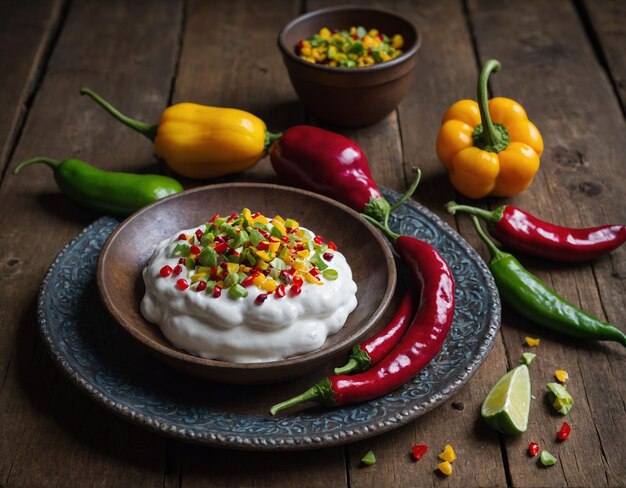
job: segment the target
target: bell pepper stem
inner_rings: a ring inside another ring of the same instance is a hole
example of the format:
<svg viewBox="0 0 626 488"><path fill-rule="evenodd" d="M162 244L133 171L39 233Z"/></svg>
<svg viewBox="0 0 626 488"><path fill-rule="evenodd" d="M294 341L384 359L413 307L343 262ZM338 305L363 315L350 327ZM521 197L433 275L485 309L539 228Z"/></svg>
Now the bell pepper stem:
<svg viewBox="0 0 626 488"><path fill-rule="evenodd" d="M89 88L84 87L80 89L80 95L87 95L108 112L108 113L121 122L142 134L154 142L158 129L158 125L153 125L130 118L122 113L102 98Z"/></svg>
<svg viewBox="0 0 626 488"><path fill-rule="evenodd" d="M398 209L402 205L413 195L417 188L420 182L421 178L421 170L417 168L414 168L415 173L415 177L413 181L407 190L398 201L391 205L390 209L390 213Z"/></svg>
<svg viewBox="0 0 626 488"><path fill-rule="evenodd" d="M500 259L506 256L506 254L498 248L494 243L486 234L481 227L477 217L475 215L471 215L471 218L476 231L480 237L487 246L490 252L492 259L492 261L496 259Z"/></svg>
<svg viewBox="0 0 626 488"><path fill-rule="evenodd" d="M476 129L473 135L474 143L480 148L489 152L499 152L508 147L509 141L509 135L507 129L503 126L494 124L491 118L488 105L488 78L493 71L497 72L501 67L500 62L494 59L491 59L486 62L481 71L479 76L477 88L477 100L480 112L482 123Z"/></svg>
<svg viewBox="0 0 626 488"><path fill-rule="evenodd" d="M43 157L37 157L24 161L17 165L17 166L14 170L14 174L18 174L23 168L32 164L44 163L54 170L58 168L61 163L57 160L49 158Z"/></svg>
<svg viewBox="0 0 626 488"><path fill-rule="evenodd" d="M446 211L452 215L455 215L459 211L480 217L490 223L496 223L501 220L505 206L499 207L492 211L476 207L458 204L454 201L450 201L445 206Z"/></svg>
<svg viewBox="0 0 626 488"><path fill-rule="evenodd" d="M268 131L267 130L265 136L264 149L266 153L272 145L281 138L283 134L282 132L276 133L272 133Z"/></svg>

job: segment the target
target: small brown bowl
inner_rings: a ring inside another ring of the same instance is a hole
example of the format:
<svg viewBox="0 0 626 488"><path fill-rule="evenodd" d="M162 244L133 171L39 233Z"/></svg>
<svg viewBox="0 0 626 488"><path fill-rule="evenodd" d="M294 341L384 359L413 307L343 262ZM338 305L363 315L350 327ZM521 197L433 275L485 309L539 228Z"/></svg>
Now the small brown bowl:
<svg viewBox="0 0 626 488"><path fill-rule="evenodd" d="M294 19L283 27L278 37L278 45L294 89L301 100L315 116L326 122L343 127L357 127L372 124L382 119L394 110L409 90L416 61L416 54L421 42L420 33L414 24L392 12L371 8L342 6L323 9L311 12ZM390 36L401 34L404 39L403 54L393 60L371 66L353 69L326 66L305 61L296 55L295 48L299 40L309 38L323 27L340 30L347 29L352 26L363 26L368 29L374 28Z"/></svg>
<svg viewBox="0 0 626 488"><path fill-rule="evenodd" d="M344 352L367 334L384 312L392 297L396 280L396 269L390 248L378 231L351 209L331 199L307 191L269 184L227 183L196 188L158 201L138 211L123 222L110 236L102 249L97 268L97 282L104 303L111 314L128 333L165 363L194 375L221 382L250 384L278 382L310 373ZM158 326L150 323L142 316L139 306L145 290L141 273L157 243L183 229L199 225L216 213L227 216L245 207L269 215L278 214L296 219L305 226L335 242L350 264L358 288L357 295L358 304L341 330L328 338L322 348L314 352L278 361L244 364L199 358L175 347L163 335Z"/></svg>

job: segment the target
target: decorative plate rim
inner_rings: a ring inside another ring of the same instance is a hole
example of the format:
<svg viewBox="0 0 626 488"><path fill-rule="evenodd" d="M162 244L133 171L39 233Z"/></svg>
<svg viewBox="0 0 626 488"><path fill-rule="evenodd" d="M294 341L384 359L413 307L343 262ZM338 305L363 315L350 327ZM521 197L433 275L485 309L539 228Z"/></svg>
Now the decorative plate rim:
<svg viewBox="0 0 626 488"><path fill-rule="evenodd" d="M273 437L261 434L234 434L198 433L191 428L183 428L163 422L144 414L129 406L114 400L94 386L77 371L73 367L53 341L44 306L48 284L66 253L87 233L112 221L111 217L101 217L88 226L62 248L50 266L42 282L37 299L37 317L41 335L53 358L65 375L85 393L114 413L149 430L181 440L225 448L274 451L289 450L302 450L336 446L382 434L410 422L439 405L468 382L493 348L500 325L501 306L495 282L484 261L465 239L434 213L419 203L410 200L405 204L429 219L460 247L475 264L486 282L486 292L491 300L486 319L487 325L483 336L477 345L475 354L465 363L462 372L423 401L413 404L399 412L380 419L374 419L356 428L345 427L342 431L329 434ZM383 192L399 198L399 194L385 188Z"/></svg>

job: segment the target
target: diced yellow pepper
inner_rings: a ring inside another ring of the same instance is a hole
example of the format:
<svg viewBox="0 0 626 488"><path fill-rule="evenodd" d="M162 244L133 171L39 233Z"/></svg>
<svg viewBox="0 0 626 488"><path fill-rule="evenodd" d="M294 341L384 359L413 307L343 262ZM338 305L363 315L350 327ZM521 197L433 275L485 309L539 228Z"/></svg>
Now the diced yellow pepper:
<svg viewBox="0 0 626 488"><path fill-rule="evenodd" d="M280 247L281 243L279 242L270 242L269 247L269 251L272 252L276 253Z"/></svg>
<svg viewBox="0 0 626 488"><path fill-rule="evenodd" d="M564 383L568 381L569 377L568 373L564 370L556 370L554 374L556 378L560 383Z"/></svg>
<svg viewBox="0 0 626 488"><path fill-rule="evenodd" d="M239 272L239 264L235 263L227 263L227 271L230 273L235 273Z"/></svg>
<svg viewBox="0 0 626 488"><path fill-rule="evenodd" d="M444 461L453 462L456 458L455 452L450 444L446 444L442 453L440 453L438 457L442 460Z"/></svg>
<svg viewBox="0 0 626 488"><path fill-rule="evenodd" d="M296 228L300 226L298 222L292 219L289 218L285 220L285 227L294 228Z"/></svg>
<svg viewBox="0 0 626 488"><path fill-rule="evenodd" d="M391 42L391 46L396 49L398 49L402 47L404 43L403 37L401 35L397 34L395 35L394 35Z"/></svg>
<svg viewBox="0 0 626 488"><path fill-rule="evenodd" d="M260 250L256 250L255 252L257 256L259 256L263 261L267 262L271 261L272 258L268 254L266 251Z"/></svg>
<svg viewBox="0 0 626 488"><path fill-rule="evenodd" d="M239 267L239 271L245 273L249 273L251 270L251 268L247 266L243 265L240 265Z"/></svg>
<svg viewBox="0 0 626 488"><path fill-rule="evenodd" d="M536 339L531 337L526 336L524 340L526 344L530 347L537 347L540 343L540 339Z"/></svg>
<svg viewBox="0 0 626 488"><path fill-rule="evenodd" d="M281 235L285 235L286 233L286 229L283 220L282 222L275 218L271 221L271 223L276 229L280 231Z"/></svg>
<svg viewBox="0 0 626 488"><path fill-rule="evenodd" d="M370 29L370 31L368 33L369 36L373 37L377 37L379 33L380 32L376 29Z"/></svg>
<svg viewBox="0 0 626 488"><path fill-rule="evenodd" d="M315 284L317 285L321 285L324 284L310 273L306 273L304 276L305 280L309 283Z"/></svg>
<svg viewBox="0 0 626 488"><path fill-rule="evenodd" d="M223 280L220 280L216 282L216 286L218 286L222 288L224 287L224 283Z"/></svg>
<svg viewBox="0 0 626 488"><path fill-rule="evenodd" d="M254 221L253 220L251 216L251 212L248 208L244 208L242 212L242 216L244 217L248 224L248 225L252 226Z"/></svg>
<svg viewBox="0 0 626 488"><path fill-rule="evenodd" d="M291 265L294 263L294 259L289 255L287 255L283 258L286 264Z"/></svg>
<svg viewBox="0 0 626 488"><path fill-rule="evenodd" d="M266 217L262 215L259 215L253 219L255 223L260 223L262 224L267 225L268 221Z"/></svg>
<svg viewBox="0 0 626 488"><path fill-rule="evenodd" d="M296 261L292 263L292 267L299 271L308 271L308 269L305 263L300 261Z"/></svg>
<svg viewBox="0 0 626 488"><path fill-rule="evenodd" d="M453 470L452 465L447 461L443 461L437 465L438 470L443 474L447 476L451 475Z"/></svg>
<svg viewBox="0 0 626 488"><path fill-rule="evenodd" d="M277 286L275 280L271 278L267 278L262 284L260 288L266 291L272 292L276 290Z"/></svg>
<svg viewBox="0 0 626 488"><path fill-rule="evenodd" d="M279 222L284 226L285 222L283 218L279 215L277 215L271 220Z"/></svg>
<svg viewBox="0 0 626 488"><path fill-rule="evenodd" d="M266 278L263 274L259 274L255 278L254 277L252 281L255 286L260 287L262 286L266 279Z"/></svg>
<svg viewBox="0 0 626 488"><path fill-rule="evenodd" d="M296 254L301 257L303 258L307 258L309 256L310 252L308 249L304 249L304 250L299 251L298 250Z"/></svg>
<svg viewBox="0 0 626 488"><path fill-rule="evenodd" d="M194 283L200 281L201 281L206 278L207 278L208 275L205 273L196 273L191 277L191 281Z"/></svg>
<svg viewBox="0 0 626 488"><path fill-rule="evenodd" d="M312 54L312 49L309 47L303 46L300 50L301 55L306 57L310 57Z"/></svg>
<svg viewBox="0 0 626 488"><path fill-rule="evenodd" d="M329 29L325 27L320 30L319 34L323 39L327 39L331 37L331 33Z"/></svg>
<svg viewBox="0 0 626 488"><path fill-rule="evenodd" d="M265 270L270 266L269 263L264 261L263 259L259 258L256 263L256 267L257 267L262 270Z"/></svg>

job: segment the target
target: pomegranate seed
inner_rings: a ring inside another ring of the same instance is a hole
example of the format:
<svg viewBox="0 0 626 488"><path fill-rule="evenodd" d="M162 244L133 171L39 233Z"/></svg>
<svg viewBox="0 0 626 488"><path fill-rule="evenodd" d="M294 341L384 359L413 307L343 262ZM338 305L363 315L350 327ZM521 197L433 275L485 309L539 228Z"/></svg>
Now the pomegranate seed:
<svg viewBox="0 0 626 488"><path fill-rule="evenodd" d="M227 269L227 264L229 263L225 262L222 262L219 266L223 269Z"/></svg>
<svg viewBox="0 0 626 488"><path fill-rule="evenodd" d="M244 288L245 287L251 286L255 277L254 275L251 275L247 277L241 282L241 284Z"/></svg>
<svg viewBox="0 0 626 488"><path fill-rule="evenodd" d="M425 445L414 445L412 448L412 454L413 458L417 461L419 461L427 451L429 446Z"/></svg>
<svg viewBox="0 0 626 488"><path fill-rule="evenodd" d="M286 229L286 233L289 234L293 231L293 228L289 227L284 228Z"/></svg>
<svg viewBox="0 0 626 488"><path fill-rule="evenodd" d="M312 268L309 272L312 276L317 277L319 274L320 276L320 271L316 268Z"/></svg>
<svg viewBox="0 0 626 488"><path fill-rule="evenodd" d="M163 277L167 277L171 275L173 271L171 267L168 265L166 265L162 267L160 271L160 276Z"/></svg>
<svg viewBox="0 0 626 488"><path fill-rule="evenodd" d="M280 273L280 277L282 280L283 281L288 284L291 283L292 279L292 278L291 274L287 271L286 270L282 270Z"/></svg>
<svg viewBox="0 0 626 488"><path fill-rule="evenodd" d="M270 236L270 234L264 230L262 229L257 229L265 238L269 238Z"/></svg>
<svg viewBox="0 0 626 488"><path fill-rule="evenodd" d="M187 235L183 233L182 233L178 236L178 240L182 240L186 241L187 239Z"/></svg>
<svg viewBox="0 0 626 488"><path fill-rule="evenodd" d="M186 265L186 258L181 257L180 259L179 257L178 264L185 265Z"/></svg>
<svg viewBox="0 0 626 488"><path fill-rule="evenodd" d="M177 279L176 286L177 286L179 290L183 291L187 289L189 286L187 280L183 279L179 279L178 281Z"/></svg>
<svg viewBox="0 0 626 488"><path fill-rule="evenodd" d="M324 242L324 238L320 236L315 236L313 240L314 240L314 243L318 245L322 245Z"/></svg>
<svg viewBox="0 0 626 488"><path fill-rule="evenodd" d="M238 218L240 216L236 213L234 213L230 215L230 219L233 219L234 220Z"/></svg>
<svg viewBox="0 0 626 488"><path fill-rule="evenodd" d="M327 252L323 254L323 259L327 261L332 261L334 255L335 254Z"/></svg>
<svg viewBox="0 0 626 488"><path fill-rule="evenodd" d="M221 296L222 289L221 287L216 285L213 289L213 297L217 298Z"/></svg>
<svg viewBox="0 0 626 488"><path fill-rule="evenodd" d="M201 241L203 234L202 230L198 229L197 231L196 229L195 235L198 241Z"/></svg>
<svg viewBox="0 0 626 488"><path fill-rule="evenodd" d="M332 251L337 250L337 246L335 245L333 241L328 241L327 245L329 249L334 250Z"/></svg>
<svg viewBox="0 0 626 488"><path fill-rule="evenodd" d="M284 297L286 294L285 288L284 285L281 284L276 288L275 293L277 299Z"/></svg>
<svg viewBox="0 0 626 488"><path fill-rule="evenodd" d="M261 304L265 302L268 297L268 294L264 293L262 293L257 296L255 300L256 303Z"/></svg>
<svg viewBox="0 0 626 488"><path fill-rule="evenodd" d="M292 285L290 289L290 293L292 296L296 296L300 294L301 292L301 287L294 284L295 285Z"/></svg>
<svg viewBox="0 0 626 488"><path fill-rule="evenodd" d="M294 276L293 279L293 285L297 287L301 287L303 285L303 281L301 277L297 276Z"/></svg>
<svg viewBox="0 0 626 488"><path fill-rule="evenodd" d="M211 223L213 223L218 217L219 219L219 214L214 214L216 215L213 215L209 221Z"/></svg>
<svg viewBox="0 0 626 488"><path fill-rule="evenodd" d="M540 447L536 442L532 442L529 445L529 447L528 451L529 455L533 457L537 455L539 453Z"/></svg>
<svg viewBox="0 0 626 488"><path fill-rule="evenodd" d="M229 274L227 270L223 270L221 273L221 278L226 278L228 275Z"/></svg>
<svg viewBox="0 0 626 488"><path fill-rule="evenodd" d="M280 240L284 243L288 243L289 242L289 238L285 235L286 236L282 236Z"/></svg>
<svg viewBox="0 0 626 488"><path fill-rule="evenodd" d="M178 275L182 272L183 268L179 265L176 265L173 271L174 273L174 275Z"/></svg>
<svg viewBox="0 0 626 488"><path fill-rule="evenodd" d="M199 255L202 251L197 245L192 245L190 248L190 253L195 255Z"/></svg>
<svg viewBox="0 0 626 488"><path fill-rule="evenodd" d="M223 236L219 235L214 238L215 242L220 243L227 243L227 241Z"/></svg>
<svg viewBox="0 0 626 488"><path fill-rule="evenodd" d="M353 40L357 40L358 39L358 35L356 34L353 35Z"/></svg>
<svg viewBox="0 0 626 488"><path fill-rule="evenodd" d="M199 281L196 288L196 291L200 292L205 290L207 287L207 283L203 281Z"/></svg>
<svg viewBox="0 0 626 488"><path fill-rule="evenodd" d="M305 245L301 243L298 243L295 247L296 251L301 251L305 249Z"/></svg>
<svg viewBox="0 0 626 488"><path fill-rule="evenodd" d="M221 254L225 252L228 248L229 247L227 243L225 242L221 242L217 244L214 249L216 253Z"/></svg>
<svg viewBox="0 0 626 488"><path fill-rule="evenodd" d="M268 250L269 248L269 242L265 241L260 241L257 246L257 249L260 250Z"/></svg>

